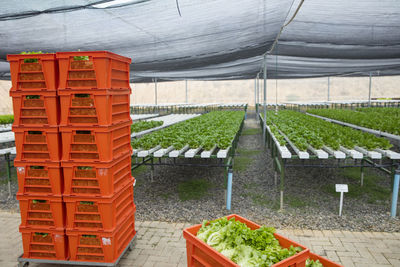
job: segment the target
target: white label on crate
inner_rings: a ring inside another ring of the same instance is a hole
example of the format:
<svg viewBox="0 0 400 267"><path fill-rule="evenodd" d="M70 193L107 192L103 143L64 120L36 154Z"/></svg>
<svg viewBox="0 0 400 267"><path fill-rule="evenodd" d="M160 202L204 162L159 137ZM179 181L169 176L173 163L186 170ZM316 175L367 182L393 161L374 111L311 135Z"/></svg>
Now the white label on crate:
<svg viewBox="0 0 400 267"><path fill-rule="evenodd" d="M103 245L111 245L111 239L109 238L104 238L103 236L102 241Z"/></svg>
<svg viewBox="0 0 400 267"><path fill-rule="evenodd" d="M98 169L99 175L100 176L106 176L107 174L107 169Z"/></svg>
<svg viewBox="0 0 400 267"><path fill-rule="evenodd" d="M21 174L25 173L25 168L23 167L17 167L17 172Z"/></svg>
<svg viewBox="0 0 400 267"><path fill-rule="evenodd" d="M62 235L56 234L55 236L55 240L60 240L64 237Z"/></svg>
<svg viewBox="0 0 400 267"><path fill-rule="evenodd" d="M348 191L348 185L346 184L338 184L334 185L336 186L336 192L343 192L347 193Z"/></svg>

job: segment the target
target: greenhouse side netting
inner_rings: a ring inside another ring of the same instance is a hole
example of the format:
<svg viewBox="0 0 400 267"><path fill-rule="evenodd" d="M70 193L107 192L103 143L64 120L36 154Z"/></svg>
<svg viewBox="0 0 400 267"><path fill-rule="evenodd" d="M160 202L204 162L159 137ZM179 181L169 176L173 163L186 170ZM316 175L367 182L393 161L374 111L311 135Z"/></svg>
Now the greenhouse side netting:
<svg viewBox="0 0 400 267"><path fill-rule="evenodd" d="M395 0L370 1L325 0L307 0L299 7L302 0L250 0L246 1L210 0L197 1L179 0L174 1L134 0L73 1L55 0L47 1L0 2L0 79L9 79L9 69L5 55L25 51L39 51L47 52L79 50L108 50L132 58L131 82L148 82L155 78L162 80L198 79L205 80L254 78L262 64L263 54L271 49L274 42L279 40L267 57L268 67L268 78L297 78L341 75L345 73L356 76L368 75L372 71L378 71L380 75L398 75L400 71L400 4ZM290 22L280 35L281 27Z"/></svg>

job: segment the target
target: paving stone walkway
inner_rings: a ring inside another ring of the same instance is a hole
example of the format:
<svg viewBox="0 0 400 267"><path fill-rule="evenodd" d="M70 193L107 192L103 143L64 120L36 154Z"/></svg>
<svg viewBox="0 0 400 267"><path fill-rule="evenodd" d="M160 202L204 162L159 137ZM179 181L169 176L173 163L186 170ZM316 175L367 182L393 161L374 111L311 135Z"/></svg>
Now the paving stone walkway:
<svg viewBox="0 0 400 267"><path fill-rule="evenodd" d="M400 233L357 232L341 231L324 231L302 230L280 229L279 233L310 248L314 252L329 259L342 264L347 267L358 266L368 267L379 266L400 266ZM185 241L182 236L182 230L190 224L176 223L169 223L153 221L149 222L136 222L137 237L135 243L135 248L131 251L125 254L119 266L148 266L167 267L172 266L177 267L186 266L186 252ZM17 266L16 259L22 252L22 247L20 235L18 229L21 220L18 213L0 212L0 267ZM40 264L31 264L30 266L50 267L50 265Z"/></svg>

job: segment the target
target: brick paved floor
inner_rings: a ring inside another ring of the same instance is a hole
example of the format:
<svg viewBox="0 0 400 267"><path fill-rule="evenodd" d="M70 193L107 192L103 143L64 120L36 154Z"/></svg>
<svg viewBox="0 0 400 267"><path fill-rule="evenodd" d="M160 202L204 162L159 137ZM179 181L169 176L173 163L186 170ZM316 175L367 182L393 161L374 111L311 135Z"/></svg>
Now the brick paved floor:
<svg viewBox="0 0 400 267"><path fill-rule="evenodd" d="M347 267L358 266L400 266L400 233L353 232L345 231L324 231L280 229L279 233L310 248L314 252L342 264ZM119 266L152 266L163 267L176 266L174 267L186 266L186 256L185 241L182 236L182 229L190 225L187 224L158 222L155 221L151 222L136 222L136 228L138 232L134 249L125 255L121 261ZM18 226L20 222L19 214L4 212L0 212L0 267L17 266L16 259L22 252L22 246ZM34 264L29 266L50 266L45 264L38 265Z"/></svg>

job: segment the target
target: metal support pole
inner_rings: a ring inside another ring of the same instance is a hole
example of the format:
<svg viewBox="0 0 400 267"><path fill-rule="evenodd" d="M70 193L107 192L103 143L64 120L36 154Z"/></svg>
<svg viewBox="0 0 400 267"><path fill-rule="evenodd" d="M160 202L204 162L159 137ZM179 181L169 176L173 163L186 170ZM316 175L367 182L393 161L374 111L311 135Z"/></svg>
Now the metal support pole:
<svg viewBox="0 0 400 267"><path fill-rule="evenodd" d="M231 210L231 205L232 189L232 185L233 173L231 169L228 172L227 188L226 203L226 208L227 210Z"/></svg>
<svg viewBox="0 0 400 267"><path fill-rule="evenodd" d="M342 216L342 214L343 200L344 192L342 192L344 191L340 192L340 201L339 212L339 216Z"/></svg>
<svg viewBox="0 0 400 267"><path fill-rule="evenodd" d="M368 103L368 107L372 106L371 105L371 95L372 79L372 74L370 71L369 76L369 90Z"/></svg>
<svg viewBox="0 0 400 267"><path fill-rule="evenodd" d="M280 190L280 210L283 210L284 206L283 208L283 202L284 186L284 182L285 168L284 164L282 161L281 168L281 173Z"/></svg>
<svg viewBox="0 0 400 267"><path fill-rule="evenodd" d="M188 82L189 81L185 80L185 103L188 104Z"/></svg>
<svg viewBox="0 0 400 267"><path fill-rule="evenodd" d="M330 101L330 78L328 75L328 88L327 95L328 93L327 97L327 101Z"/></svg>
<svg viewBox="0 0 400 267"><path fill-rule="evenodd" d="M154 176L154 161L152 156L151 161L151 173L150 174L151 178L151 182L153 182Z"/></svg>
<svg viewBox="0 0 400 267"><path fill-rule="evenodd" d="M396 217L397 209L398 195L399 191L400 175L400 169L397 169L394 176L393 190L392 194L391 211L391 217L394 218Z"/></svg>
<svg viewBox="0 0 400 267"><path fill-rule="evenodd" d="M264 145L266 145L266 129L267 111L267 100L266 96L267 92L267 56L265 53L264 58L264 67L263 71L264 85L264 95L263 99L264 109L264 120L263 131L263 135Z"/></svg>
<svg viewBox="0 0 400 267"><path fill-rule="evenodd" d="M361 163L361 175L360 184L361 188L363 186L364 176L364 161L362 158Z"/></svg>
<svg viewBox="0 0 400 267"><path fill-rule="evenodd" d="M255 104L256 118L258 114L257 113L257 76L254 81L255 81L254 88L254 94L255 100L254 98Z"/></svg>
<svg viewBox="0 0 400 267"><path fill-rule="evenodd" d="M259 106L260 98L259 94L260 92L259 87L260 89L260 83L259 74L257 74L257 117L259 120L258 114L259 116L259 108L258 110Z"/></svg>
<svg viewBox="0 0 400 267"><path fill-rule="evenodd" d="M157 105L157 78L154 78L155 88L155 105Z"/></svg>

